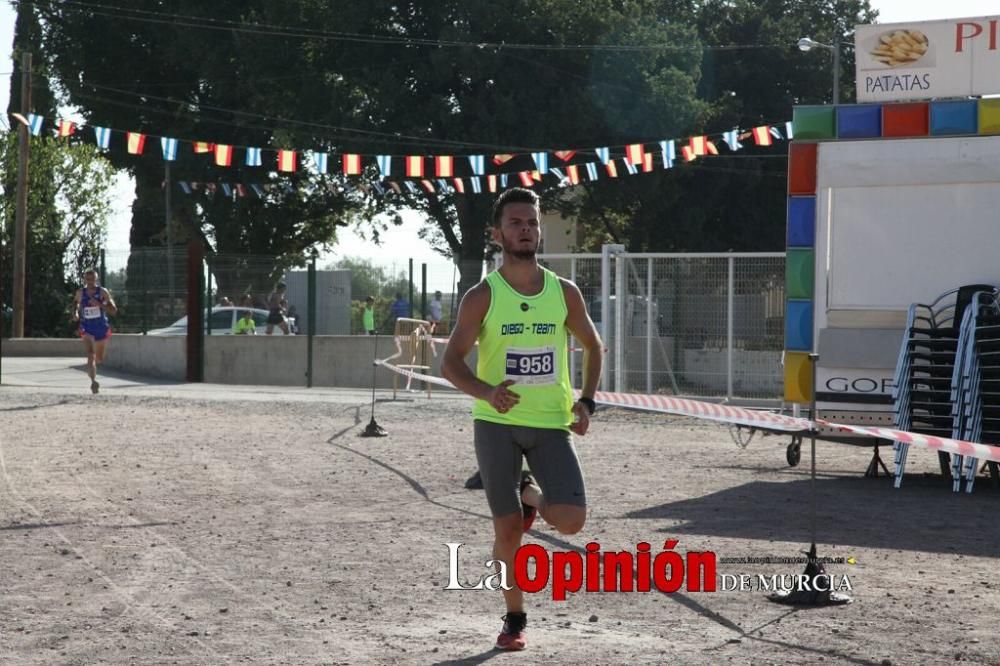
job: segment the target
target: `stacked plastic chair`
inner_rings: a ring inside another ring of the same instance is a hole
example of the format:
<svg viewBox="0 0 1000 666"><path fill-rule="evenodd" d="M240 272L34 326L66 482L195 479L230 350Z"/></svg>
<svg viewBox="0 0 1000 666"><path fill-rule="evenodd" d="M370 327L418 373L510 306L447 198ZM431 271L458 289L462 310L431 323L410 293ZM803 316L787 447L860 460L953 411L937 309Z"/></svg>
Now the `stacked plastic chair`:
<svg viewBox="0 0 1000 666"><path fill-rule="evenodd" d="M1000 442L1000 304L995 291L981 291L974 295L971 307L964 313L959 344L959 352L953 384L953 437L967 441L993 443ZM971 493L980 462L975 458L952 455L953 491L960 491L964 477L966 492ZM989 462L995 484L1000 480L1000 471L995 463Z"/></svg>
<svg viewBox="0 0 1000 666"><path fill-rule="evenodd" d="M994 291L991 285L968 285L941 295L931 304L914 304L910 306L896 370L894 394L894 423L897 429L947 438L952 437L954 421L953 381L955 377L962 319L976 292ZM898 441L894 443L895 474L894 485L900 487L905 469L909 445ZM943 475L951 474L948 453L938 453Z"/></svg>

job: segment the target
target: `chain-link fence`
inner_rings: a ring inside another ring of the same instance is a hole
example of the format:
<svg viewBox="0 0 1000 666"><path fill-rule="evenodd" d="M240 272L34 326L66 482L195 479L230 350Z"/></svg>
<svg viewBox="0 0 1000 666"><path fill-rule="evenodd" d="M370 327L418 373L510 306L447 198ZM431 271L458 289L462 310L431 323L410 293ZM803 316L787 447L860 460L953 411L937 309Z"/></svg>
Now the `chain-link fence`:
<svg viewBox="0 0 1000 666"><path fill-rule="evenodd" d="M608 390L735 399L780 400L783 378L781 359L783 341L785 260L783 253L737 254L618 254L609 255L606 268L600 254L542 256L543 263L562 275L576 278L591 316L603 336L607 350L603 387ZM571 362L575 386L581 384L581 354L576 352ZM604 320L602 282L607 281L608 318Z"/></svg>

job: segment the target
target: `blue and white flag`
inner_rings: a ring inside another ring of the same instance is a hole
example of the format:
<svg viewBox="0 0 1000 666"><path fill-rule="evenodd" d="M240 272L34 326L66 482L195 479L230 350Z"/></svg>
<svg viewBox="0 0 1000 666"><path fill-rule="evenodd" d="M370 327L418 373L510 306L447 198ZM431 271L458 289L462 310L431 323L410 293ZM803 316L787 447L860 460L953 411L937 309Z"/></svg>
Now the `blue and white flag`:
<svg viewBox="0 0 1000 666"><path fill-rule="evenodd" d="M554 175L559 179L560 183L567 179L565 175L562 170L556 167L550 168L550 172Z"/></svg>
<svg viewBox="0 0 1000 666"><path fill-rule="evenodd" d="M328 174L328 153L324 152L309 152L316 171L320 174Z"/></svg>
<svg viewBox="0 0 1000 666"><path fill-rule="evenodd" d="M723 139L732 151L737 151L743 147L738 138L739 130L736 129L723 133Z"/></svg>
<svg viewBox="0 0 1000 666"><path fill-rule="evenodd" d="M540 174L544 175L548 173L548 152L532 152L531 154L534 161Z"/></svg>
<svg viewBox="0 0 1000 666"><path fill-rule="evenodd" d="M632 164L628 158L622 158L626 168L630 175L635 175L638 173L638 169L636 165Z"/></svg>
<svg viewBox="0 0 1000 666"><path fill-rule="evenodd" d="M28 113L29 129L31 135L36 136L40 135L44 119L42 116Z"/></svg>
<svg viewBox="0 0 1000 666"><path fill-rule="evenodd" d="M392 155L377 155L376 158L379 169L383 177L389 177L391 171Z"/></svg>
<svg viewBox="0 0 1000 666"><path fill-rule="evenodd" d="M672 168L676 157L675 146L675 140L664 140L659 142L661 151L663 166L666 169Z"/></svg>
<svg viewBox="0 0 1000 666"><path fill-rule="evenodd" d="M790 121L785 122L786 134L788 140L793 140L793 123Z"/></svg>
<svg viewBox="0 0 1000 666"><path fill-rule="evenodd" d="M97 127L96 125L94 128L97 146L102 150L108 150L111 136L111 128Z"/></svg>
<svg viewBox="0 0 1000 666"><path fill-rule="evenodd" d="M413 182L409 180L403 182L410 192L414 194L418 194L419 190Z"/></svg>
<svg viewBox="0 0 1000 666"><path fill-rule="evenodd" d="M482 190L481 181L479 177L472 177L470 179L472 187L474 193L480 194Z"/></svg>
<svg viewBox="0 0 1000 666"><path fill-rule="evenodd" d="M610 160L610 152L609 148L605 147L597 148L596 147L595 151L598 157L602 164L606 165Z"/></svg>
<svg viewBox="0 0 1000 666"><path fill-rule="evenodd" d="M448 183L445 179L441 178L436 180L441 191L445 193L449 193L453 191L453 189Z"/></svg>
<svg viewBox="0 0 1000 666"><path fill-rule="evenodd" d="M500 174L499 183L500 181L500 186L501 188L505 188L507 187L508 179L508 174Z"/></svg>
<svg viewBox="0 0 1000 666"><path fill-rule="evenodd" d="M590 162L585 165L589 179L592 181L598 180L598 171L596 163Z"/></svg>
<svg viewBox="0 0 1000 666"><path fill-rule="evenodd" d="M251 189L256 193L259 198L264 198L264 191L260 184L250 184Z"/></svg>
<svg viewBox="0 0 1000 666"><path fill-rule="evenodd" d="M771 126L769 129L770 133L777 139L779 140L783 140L784 138L781 134L780 130L775 127Z"/></svg>
<svg viewBox="0 0 1000 666"><path fill-rule="evenodd" d="M262 165L261 152L261 148L247 147L246 152L246 158L245 162L247 166L258 167Z"/></svg>
<svg viewBox="0 0 1000 666"><path fill-rule="evenodd" d="M484 175L485 169L485 155L469 155L468 158L474 175L479 176Z"/></svg>
<svg viewBox="0 0 1000 666"><path fill-rule="evenodd" d="M161 137L160 143L164 161L175 161L177 157L178 139L167 137Z"/></svg>
<svg viewBox="0 0 1000 666"><path fill-rule="evenodd" d="M232 197L233 192L231 187L228 183L224 182L220 184L223 192L226 197Z"/></svg>
<svg viewBox="0 0 1000 666"><path fill-rule="evenodd" d="M384 196L386 193L385 187L380 183L376 182L372 182L372 186L380 196Z"/></svg>
<svg viewBox="0 0 1000 666"><path fill-rule="evenodd" d="M187 181L178 181L178 184L184 193L189 195L193 192Z"/></svg>

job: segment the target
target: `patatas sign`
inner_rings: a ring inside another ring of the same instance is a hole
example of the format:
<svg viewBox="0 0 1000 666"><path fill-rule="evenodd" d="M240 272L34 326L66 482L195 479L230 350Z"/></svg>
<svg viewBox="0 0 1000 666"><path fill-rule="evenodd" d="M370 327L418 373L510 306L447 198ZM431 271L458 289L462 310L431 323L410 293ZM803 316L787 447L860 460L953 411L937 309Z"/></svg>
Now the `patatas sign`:
<svg viewBox="0 0 1000 666"><path fill-rule="evenodd" d="M939 21L857 26L855 34L857 98L858 102L875 102L918 99L973 96L1000 94L1000 16Z"/></svg>

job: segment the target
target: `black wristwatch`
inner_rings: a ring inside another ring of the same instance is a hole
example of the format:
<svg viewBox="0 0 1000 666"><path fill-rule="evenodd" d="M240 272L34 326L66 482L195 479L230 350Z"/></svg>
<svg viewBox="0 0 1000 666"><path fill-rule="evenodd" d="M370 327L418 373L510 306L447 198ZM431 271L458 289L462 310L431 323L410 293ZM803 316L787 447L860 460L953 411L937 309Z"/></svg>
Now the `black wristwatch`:
<svg viewBox="0 0 1000 666"><path fill-rule="evenodd" d="M592 415L595 413L596 408L596 404L593 399L581 396L577 401L582 404L587 408L589 414Z"/></svg>

